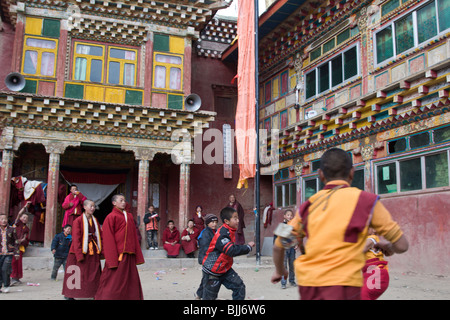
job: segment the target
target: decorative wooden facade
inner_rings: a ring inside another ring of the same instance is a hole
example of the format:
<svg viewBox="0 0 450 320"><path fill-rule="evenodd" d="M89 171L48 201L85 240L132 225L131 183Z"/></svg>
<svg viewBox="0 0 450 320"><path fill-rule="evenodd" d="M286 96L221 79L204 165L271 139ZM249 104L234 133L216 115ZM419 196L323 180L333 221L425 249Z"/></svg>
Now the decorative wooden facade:
<svg viewBox="0 0 450 320"><path fill-rule="evenodd" d="M348 151L352 156L356 171L354 185L366 190L380 194L382 200L402 226L411 244L410 253L392 258L393 264L404 270L442 274L449 274L449 259L441 254L449 250L449 245L445 240L450 233L448 196L450 191L449 165L450 155L450 100L450 2L441 0L427 1L412 0L340 1L281 1L275 1L260 18L260 102L260 128L280 129L279 146L280 165L273 177L274 204L278 209L297 207L311 195L322 187L317 172L320 157L328 148L338 147ZM232 46L222 55L226 60L234 50Z"/></svg>
<svg viewBox="0 0 450 320"><path fill-rule="evenodd" d="M183 135L193 136L195 130L207 128L215 119L214 108L206 105L197 111L185 110L185 97L193 92L191 83L193 44L218 9L225 8L229 3L225 1L208 0L202 1L102 1L84 0L62 1L23 1L1 0L2 19L0 28L1 66L0 76L3 80L11 72L21 73L26 80L26 85L20 92L2 89L0 93L0 118L2 161L0 195L0 211L12 213L18 209L10 208L11 177L46 172L38 177L47 183L44 245L49 246L56 231L60 229L61 210L57 200L59 185L66 182L59 179L61 170L76 176L94 171L112 174L117 171L126 172L118 190L124 192L140 224L141 235L144 235L143 217L150 202L155 203L164 215L161 228L168 219L174 219L182 229L189 217L190 161L174 156L173 150L179 147ZM178 198L165 196L172 191ZM193 147L189 139L188 155Z"/></svg>

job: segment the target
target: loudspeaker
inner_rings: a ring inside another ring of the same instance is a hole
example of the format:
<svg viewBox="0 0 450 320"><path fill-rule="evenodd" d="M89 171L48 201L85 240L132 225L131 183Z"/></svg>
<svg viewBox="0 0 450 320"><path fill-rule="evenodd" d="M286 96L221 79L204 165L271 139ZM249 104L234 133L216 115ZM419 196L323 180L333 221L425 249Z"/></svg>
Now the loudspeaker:
<svg viewBox="0 0 450 320"><path fill-rule="evenodd" d="M201 99L197 94L193 93L192 93L185 98L185 110L190 111L197 111L201 106Z"/></svg>
<svg viewBox="0 0 450 320"><path fill-rule="evenodd" d="M22 74L15 72L11 72L13 73L8 74L5 79L5 83L8 89L12 91L18 91L22 90L25 87L26 81Z"/></svg>

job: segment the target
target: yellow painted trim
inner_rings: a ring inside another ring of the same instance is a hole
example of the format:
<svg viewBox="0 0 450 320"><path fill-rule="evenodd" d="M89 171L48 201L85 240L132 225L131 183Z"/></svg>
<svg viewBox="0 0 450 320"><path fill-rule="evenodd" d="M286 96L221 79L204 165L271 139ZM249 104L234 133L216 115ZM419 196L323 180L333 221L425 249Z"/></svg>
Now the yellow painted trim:
<svg viewBox="0 0 450 320"><path fill-rule="evenodd" d="M180 37L170 36L169 41L169 49L171 53L173 53L184 54L185 44L185 38Z"/></svg>
<svg viewBox="0 0 450 320"><path fill-rule="evenodd" d="M39 37L42 33L43 20L42 18L26 17L25 32L25 34L34 35L38 35Z"/></svg>

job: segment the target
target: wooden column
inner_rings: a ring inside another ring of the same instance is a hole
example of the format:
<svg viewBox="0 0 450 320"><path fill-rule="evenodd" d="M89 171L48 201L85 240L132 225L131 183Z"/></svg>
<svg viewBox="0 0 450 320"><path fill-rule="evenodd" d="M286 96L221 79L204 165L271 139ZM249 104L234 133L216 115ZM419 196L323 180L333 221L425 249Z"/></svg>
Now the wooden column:
<svg viewBox="0 0 450 320"><path fill-rule="evenodd" d="M0 213L3 213L9 216L9 212L11 187L11 183L13 164L14 153L13 149L14 139L14 127L4 127L1 132L0 141L0 149L2 149L2 163L0 173Z"/></svg>
<svg viewBox="0 0 450 320"><path fill-rule="evenodd" d="M48 176L47 183L48 181L47 190L46 206L45 219L45 226L44 247L51 247L52 240L56 234L56 226L58 207L58 196L59 180L60 158L60 154L63 152L52 152L49 156Z"/></svg>
<svg viewBox="0 0 450 320"><path fill-rule="evenodd" d="M2 154L2 163L0 177L1 181L0 186L0 195L1 193L0 202L0 213L4 213L9 217L9 207L10 203L9 202L10 198L11 186L12 171L13 165L13 149L3 149Z"/></svg>
<svg viewBox="0 0 450 320"><path fill-rule="evenodd" d="M185 163L180 163L180 169L179 204L179 229L180 233L186 226L188 219L187 217L189 208L189 201L190 179L190 165Z"/></svg>
<svg viewBox="0 0 450 320"><path fill-rule="evenodd" d="M139 225L139 231L141 235L141 248L144 249L146 248L146 244L145 225L143 221L146 212L148 207L148 198L149 190L148 192L149 180L149 162L148 158L139 160L138 185L137 213Z"/></svg>

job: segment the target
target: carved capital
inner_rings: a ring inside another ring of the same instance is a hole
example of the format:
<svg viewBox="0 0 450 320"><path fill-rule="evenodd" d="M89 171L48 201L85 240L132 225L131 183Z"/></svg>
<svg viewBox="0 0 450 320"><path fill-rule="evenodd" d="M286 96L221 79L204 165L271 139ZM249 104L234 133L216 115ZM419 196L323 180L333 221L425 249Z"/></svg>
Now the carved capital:
<svg viewBox="0 0 450 320"><path fill-rule="evenodd" d="M134 153L136 160L147 160L151 161L154 157L157 152L157 150L148 148L131 146L122 146L122 150L128 151L132 151Z"/></svg>

